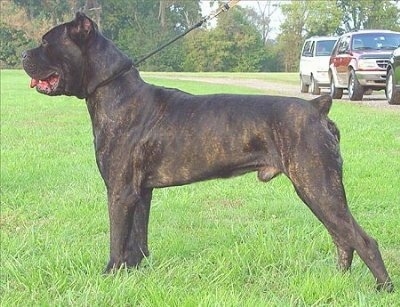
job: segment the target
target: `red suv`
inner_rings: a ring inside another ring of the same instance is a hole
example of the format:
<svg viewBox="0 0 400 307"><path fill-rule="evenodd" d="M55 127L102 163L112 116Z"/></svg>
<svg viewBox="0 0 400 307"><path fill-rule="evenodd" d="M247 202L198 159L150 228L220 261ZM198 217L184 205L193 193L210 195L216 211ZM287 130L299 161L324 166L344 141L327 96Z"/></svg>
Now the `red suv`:
<svg viewBox="0 0 400 307"><path fill-rule="evenodd" d="M400 45L400 32L396 32L384 30L360 30L342 35L333 48L329 63L329 73L330 82L331 96L336 99L340 99L343 94L343 90L348 89L349 100L362 100L364 93L368 91L377 90L382 90L386 88L386 70L391 53Z"/></svg>

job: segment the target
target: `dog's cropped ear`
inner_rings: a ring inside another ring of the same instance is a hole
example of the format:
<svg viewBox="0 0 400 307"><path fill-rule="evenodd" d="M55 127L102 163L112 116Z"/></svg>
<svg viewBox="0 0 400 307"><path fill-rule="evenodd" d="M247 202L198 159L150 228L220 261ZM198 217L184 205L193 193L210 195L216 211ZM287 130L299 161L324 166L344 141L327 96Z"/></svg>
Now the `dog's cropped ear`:
<svg viewBox="0 0 400 307"><path fill-rule="evenodd" d="M78 43L82 43L89 39L90 36L95 34L94 33L97 29L97 25L88 17L83 13L81 12L77 12L75 18L70 24L69 32L72 39Z"/></svg>
<svg viewBox="0 0 400 307"><path fill-rule="evenodd" d="M329 112L332 105L332 99L330 95L325 95L318 97L310 101L311 104L318 110L321 115L326 116L327 116Z"/></svg>

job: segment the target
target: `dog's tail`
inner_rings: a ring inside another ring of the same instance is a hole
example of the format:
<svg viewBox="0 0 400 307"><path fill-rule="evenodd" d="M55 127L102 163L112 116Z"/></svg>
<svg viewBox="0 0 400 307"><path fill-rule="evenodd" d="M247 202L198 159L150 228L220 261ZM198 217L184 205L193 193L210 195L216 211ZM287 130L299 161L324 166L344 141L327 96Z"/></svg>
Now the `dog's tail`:
<svg viewBox="0 0 400 307"><path fill-rule="evenodd" d="M311 100L310 103L319 111L320 115L321 115L327 119L328 127L328 128L332 134L336 137L339 142L340 139L340 132L336 125L333 121L328 118L328 114L331 108L332 104L332 97L329 95L324 95Z"/></svg>

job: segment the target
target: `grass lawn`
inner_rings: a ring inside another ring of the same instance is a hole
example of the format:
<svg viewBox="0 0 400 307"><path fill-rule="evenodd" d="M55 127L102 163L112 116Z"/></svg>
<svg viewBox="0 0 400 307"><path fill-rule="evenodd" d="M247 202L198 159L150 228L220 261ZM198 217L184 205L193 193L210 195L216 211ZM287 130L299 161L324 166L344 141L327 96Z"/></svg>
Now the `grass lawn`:
<svg viewBox="0 0 400 307"><path fill-rule="evenodd" d="M233 179L215 180L179 187L156 190L153 197L149 236L150 256L139 269L108 276L101 275L108 259L109 229L105 189L95 163L90 120L83 100L70 97L46 97L29 88L29 78L21 71L2 70L1 75L1 255L0 306L310 306L400 306L400 110L378 109L336 101L329 116L340 126L342 137L341 149L344 160L344 179L350 207L357 220L378 242L397 291L391 294L376 292L373 278L366 266L355 256L352 273L343 275L336 270L336 251L328 233L296 195L288 179L281 176L266 184L260 183L254 173ZM168 80L154 74L146 74L146 80L199 94L219 92L221 86L197 82ZM298 80L294 74L260 74L260 78L271 78L275 80ZM253 89L224 86L224 91L235 93L258 93ZM230 74L218 74L229 79ZM258 78L256 73L248 78Z"/></svg>

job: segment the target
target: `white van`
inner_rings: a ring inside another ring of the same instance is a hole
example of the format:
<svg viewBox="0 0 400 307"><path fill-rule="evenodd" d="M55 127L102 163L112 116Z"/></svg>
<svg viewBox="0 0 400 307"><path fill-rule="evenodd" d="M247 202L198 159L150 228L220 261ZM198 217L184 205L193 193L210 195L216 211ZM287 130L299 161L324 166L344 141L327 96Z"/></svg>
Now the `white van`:
<svg viewBox="0 0 400 307"><path fill-rule="evenodd" d="M300 82L301 92L306 93L310 90L313 95L320 95L320 87L329 87L330 83L329 76L328 77L329 61L331 52L338 38L339 37L320 36L316 36L307 39L304 44L301 53L299 74L300 76Z"/></svg>

